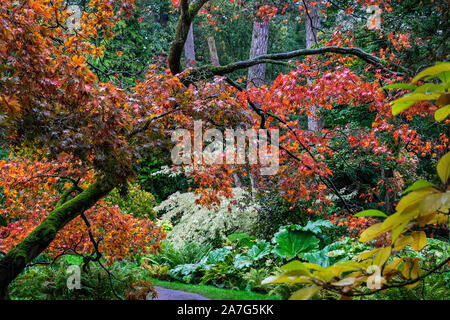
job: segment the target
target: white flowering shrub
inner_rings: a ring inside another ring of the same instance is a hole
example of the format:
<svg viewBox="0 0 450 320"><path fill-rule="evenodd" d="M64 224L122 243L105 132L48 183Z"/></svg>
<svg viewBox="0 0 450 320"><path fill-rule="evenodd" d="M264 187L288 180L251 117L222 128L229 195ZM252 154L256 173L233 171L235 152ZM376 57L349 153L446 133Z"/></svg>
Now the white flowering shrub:
<svg viewBox="0 0 450 320"><path fill-rule="evenodd" d="M173 227L172 231L168 233L167 240L180 247L185 241L200 243L209 243L216 244L221 241L226 239L227 235L238 232L251 232L256 221L257 207L248 193L239 188L234 188L233 191L235 197L231 199L223 199L220 206L215 208L209 209L203 206L196 204L196 199L199 197L192 192L184 193L176 193L172 195L158 206L154 208L155 212L160 216L162 221L172 222Z"/></svg>

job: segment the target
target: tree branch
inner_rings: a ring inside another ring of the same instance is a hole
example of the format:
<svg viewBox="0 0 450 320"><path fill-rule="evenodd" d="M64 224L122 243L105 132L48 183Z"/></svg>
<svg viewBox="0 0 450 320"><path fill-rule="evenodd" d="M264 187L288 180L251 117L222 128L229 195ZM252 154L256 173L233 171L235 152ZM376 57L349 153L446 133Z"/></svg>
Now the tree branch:
<svg viewBox="0 0 450 320"><path fill-rule="evenodd" d="M169 67L171 71L174 75L182 72L181 62L181 58L184 47L189 31L191 24L198 12L202 7L208 0L203 0L193 1L190 5L188 0L182 0L180 5L181 9L181 13L178 22L174 40L171 46L168 59Z"/></svg>
<svg viewBox="0 0 450 320"><path fill-rule="evenodd" d="M404 73L395 72L386 68L378 57L370 54L359 48L349 47L327 46L325 47L310 49L301 49L288 52L262 55L251 59L237 62L222 66L211 66L211 65L199 67L188 71L187 76L199 79L206 79L215 76L223 76L235 71L248 68L263 63L274 63L283 60L295 58L303 56L324 54L327 53L334 53L346 55L353 55L376 67L397 75L401 75ZM396 66L406 72L410 71L400 66Z"/></svg>

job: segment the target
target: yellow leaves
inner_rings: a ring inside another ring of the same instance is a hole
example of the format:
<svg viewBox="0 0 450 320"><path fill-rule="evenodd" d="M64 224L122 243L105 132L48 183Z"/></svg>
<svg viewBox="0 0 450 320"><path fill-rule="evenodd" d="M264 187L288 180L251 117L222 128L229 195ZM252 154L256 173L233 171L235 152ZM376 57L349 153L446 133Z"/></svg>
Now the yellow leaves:
<svg viewBox="0 0 450 320"><path fill-rule="evenodd" d="M378 252L373 261L373 264L378 266L381 267L387 260L390 256L391 252L391 248L390 246L382 249Z"/></svg>
<svg viewBox="0 0 450 320"><path fill-rule="evenodd" d="M355 258L358 260L365 260L365 259L373 257L380 249L378 248L372 250L364 252L360 254Z"/></svg>
<svg viewBox="0 0 450 320"><path fill-rule="evenodd" d="M415 93L417 94L412 94L403 97L394 101L392 107L392 113L394 116L409 108L411 106L421 101L426 100L434 100L440 97L440 93L427 94L419 93Z"/></svg>
<svg viewBox="0 0 450 320"><path fill-rule="evenodd" d="M394 260L387 264L383 270L383 276L387 279L388 279L394 276L399 272L398 269L401 264L403 261L403 259L401 258L395 258Z"/></svg>
<svg viewBox="0 0 450 320"><path fill-rule="evenodd" d="M396 208L396 212L401 212L414 205L421 201L423 198L433 193L437 193L437 190L433 188L426 188L422 189L416 190L403 197L402 198L398 204Z"/></svg>
<svg viewBox="0 0 450 320"><path fill-rule="evenodd" d="M437 165L437 171L440 178L443 183L446 184L449 178L450 174L450 152L448 152L440 159Z"/></svg>
<svg viewBox="0 0 450 320"><path fill-rule="evenodd" d="M411 263L409 259L407 261L406 259L402 267L401 272L402 276L407 279L409 279L410 275L410 269Z"/></svg>
<svg viewBox="0 0 450 320"><path fill-rule="evenodd" d="M450 104L449 104L437 110L436 111L434 115L436 121L440 122L446 119L450 113Z"/></svg>
<svg viewBox="0 0 450 320"><path fill-rule="evenodd" d="M403 249L408 245L410 245L414 250L419 251L426 245L426 236L425 232L421 231L415 231L410 234L412 235L405 236L396 240L394 246L393 250L395 251L399 251Z"/></svg>
<svg viewBox="0 0 450 320"><path fill-rule="evenodd" d="M293 293L289 299L290 300L308 300L312 297L319 291L321 287L317 286L310 286L301 289Z"/></svg>
<svg viewBox="0 0 450 320"><path fill-rule="evenodd" d="M385 227L383 227L383 223L379 223L375 224L363 231L361 235L360 236L359 241L364 242L370 241L371 240L378 236L387 231Z"/></svg>
<svg viewBox="0 0 450 320"><path fill-rule="evenodd" d="M405 237L398 238L395 242L393 249L393 251L399 251L403 249L414 240L412 238L411 236L403 236Z"/></svg>
<svg viewBox="0 0 450 320"><path fill-rule="evenodd" d="M439 210L445 202L448 196L444 193L440 193L436 194L433 194L426 197L420 202L419 210L420 214L420 216L429 215L427 214L433 213Z"/></svg>
<svg viewBox="0 0 450 320"><path fill-rule="evenodd" d="M346 261L342 262L339 262L334 265L327 268L325 269L330 271L337 277L339 277L342 273L350 271L359 270L361 269L361 265L359 262L353 261Z"/></svg>
<svg viewBox="0 0 450 320"><path fill-rule="evenodd" d="M418 87L412 92L392 102L392 114L396 115L418 102L426 100L436 100L436 105L447 105L449 100L447 91L449 83L448 79L450 71L450 63L441 63L421 71L412 81L411 84L416 82L423 78L426 80L436 77L440 78L442 84L426 83L419 87ZM442 121L448 116L449 110L444 108L438 110L445 109L434 114L437 121ZM390 87L393 88L414 88L399 84L395 84Z"/></svg>
<svg viewBox="0 0 450 320"><path fill-rule="evenodd" d="M411 234L411 236L412 240L410 244L413 249L417 251L420 251L426 244L426 236L425 232L421 231L416 231Z"/></svg>
<svg viewBox="0 0 450 320"><path fill-rule="evenodd" d="M310 279L312 276L308 269L302 262L298 261L293 261L280 268L285 271L283 274L269 277L263 280L261 284L278 283L289 283L293 284L296 283L312 283L312 280Z"/></svg>
<svg viewBox="0 0 450 320"><path fill-rule="evenodd" d="M435 214L431 220L426 223L429 224L447 224L448 220L448 216L443 214Z"/></svg>
<svg viewBox="0 0 450 320"><path fill-rule="evenodd" d="M419 278L421 274L420 266L419 262L419 258L416 258L412 259L406 259L402 267L401 273L404 278L413 280ZM413 288L418 285L421 281L417 281L413 283L405 286L405 287L409 289Z"/></svg>
<svg viewBox="0 0 450 320"><path fill-rule="evenodd" d="M300 275L289 275L288 273L284 273L284 274L276 276L271 276L265 279L261 282L262 285L266 284L285 283L295 284L298 283L312 283L311 279L307 276Z"/></svg>
<svg viewBox="0 0 450 320"><path fill-rule="evenodd" d="M350 287L345 289L347 289L355 287L360 285L364 282L366 281L367 277L363 275L364 274L361 271L355 272L349 274L344 278L338 281L331 283L333 286L342 287Z"/></svg>
<svg viewBox="0 0 450 320"><path fill-rule="evenodd" d="M434 76L435 76L441 73L450 71L450 63L441 63L428 68L424 70L418 74L412 79L411 83L414 83L425 77Z"/></svg>

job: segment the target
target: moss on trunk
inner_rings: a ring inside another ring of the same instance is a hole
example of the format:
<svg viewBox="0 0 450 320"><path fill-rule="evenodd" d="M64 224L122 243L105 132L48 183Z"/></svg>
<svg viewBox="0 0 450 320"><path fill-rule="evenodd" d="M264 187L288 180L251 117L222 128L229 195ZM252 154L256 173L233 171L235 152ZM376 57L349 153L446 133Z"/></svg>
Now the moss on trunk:
<svg viewBox="0 0 450 320"><path fill-rule="evenodd" d="M4 258L0 262L0 299L8 299L7 289L9 284L19 275L28 263L29 263L46 249L55 238L57 233L68 223L89 208L106 195L113 189L113 185L105 179L100 179L91 185L82 192L70 200L57 206L40 225L35 228L27 237L14 248L10 250Z"/></svg>

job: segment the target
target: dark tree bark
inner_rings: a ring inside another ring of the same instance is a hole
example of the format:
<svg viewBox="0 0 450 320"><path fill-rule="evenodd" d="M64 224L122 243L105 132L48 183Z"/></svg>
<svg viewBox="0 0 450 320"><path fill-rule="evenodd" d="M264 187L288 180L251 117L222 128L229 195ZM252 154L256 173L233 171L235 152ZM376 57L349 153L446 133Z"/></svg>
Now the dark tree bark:
<svg viewBox="0 0 450 320"><path fill-rule="evenodd" d="M255 21L253 25L252 41L251 45L250 58L251 59L267 54L269 31L269 22L263 22ZM259 64L249 68L248 75L249 86L254 86L259 87L263 85L265 81L266 68L266 64Z"/></svg>
<svg viewBox="0 0 450 320"><path fill-rule="evenodd" d="M8 286L23 270L32 261L47 248L54 239L59 231L72 220L91 207L113 189L113 185L105 179L100 179L92 184L78 195L62 204L57 205L55 209L47 216L41 224L37 227L21 242L14 248L10 250L0 262L0 299L8 299Z"/></svg>
<svg viewBox="0 0 450 320"><path fill-rule="evenodd" d="M189 4L189 0L181 0L181 13L178 22L174 40L172 43L169 55L168 61L171 72L175 75L182 72L181 61L182 54L189 32L192 23L194 19L198 12L201 8L208 0L198 0Z"/></svg>

